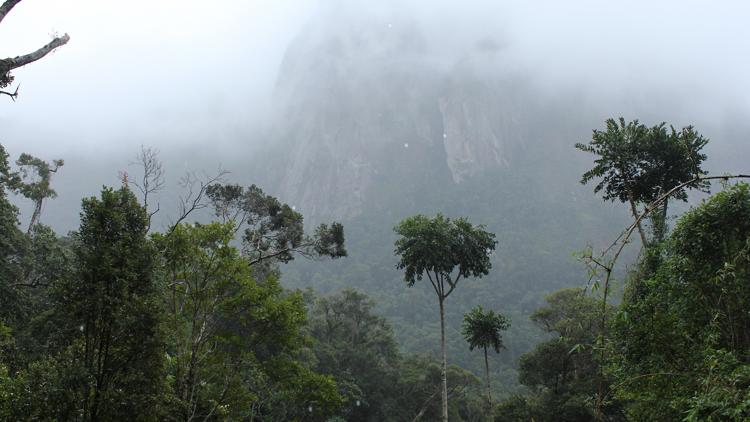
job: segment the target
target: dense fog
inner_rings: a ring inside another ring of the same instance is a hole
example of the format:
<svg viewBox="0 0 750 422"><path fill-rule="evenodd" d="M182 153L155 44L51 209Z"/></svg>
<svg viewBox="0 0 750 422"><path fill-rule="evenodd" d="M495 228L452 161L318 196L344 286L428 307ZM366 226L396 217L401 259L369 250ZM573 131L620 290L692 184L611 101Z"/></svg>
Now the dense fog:
<svg viewBox="0 0 750 422"><path fill-rule="evenodd" d="M489 76L510 75L522 91L512 95L537 104L553 104L572 113L569 120L582 119L576 138L563 141L572 145L605 118L620 115L653 123L663 120L678 126L692 124L711 139L712 168L732 170L742 164L733 148L744 148L750 84L750 35L745 24L749 6L736 1L711 6L699 1L637 2L615 5L592 1L561 2L422 1L285 1L157 2L135 1L126 6L94 1L57 2L40 0L21 4L0 29L5 40L1 54L14 55L37 47L55 32L70 32L73 41L42 63L15 72L23 95L17 103L2 106L3 142L12 153L29 152L45 158L62 157L68 162L54 182L61 196L47 205L46 220L63 231L75 227L78 198L96 191L101 182L116 183L117 170L125 170L142 143L160 149L173 181L186 170L213 170L220 165L244 177L251 177L259 149L280 140L279 131L296 129L275 127L280 103L299 100L285 97L276 86L284 60L325 65L330 59L319 49L333 37L358 38L365 44L347 47L345 63L351 68L336 78L418 67L428 78L465 65ZM289 70L298 81L319 86L321 74L311 67ZM308 107L315 108L314 91L304 91Z"/></svg>

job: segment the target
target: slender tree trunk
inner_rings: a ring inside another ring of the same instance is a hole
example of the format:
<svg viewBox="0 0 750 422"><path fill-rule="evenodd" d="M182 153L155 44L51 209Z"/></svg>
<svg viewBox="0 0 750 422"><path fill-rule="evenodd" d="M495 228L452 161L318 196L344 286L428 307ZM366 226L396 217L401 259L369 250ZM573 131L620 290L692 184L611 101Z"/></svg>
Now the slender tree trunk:
<svg viewBox="0 0 750 422"><path fill-rule="evenodd" d="M488 348L484 347L484 354L486 374L487 401L487 406L488 420L491 420L492 410L491 386L490 378L487 349Z"/></svg>
<svg viewBox="0 0 750 422"><path fill-rule="evenodd" d="M442 388L442 422L448 422L448 400L447 377L447 362L445 340L445 326L444 297L439 297L440 315L441 339L442 369L441 367Z"/></svg>
<svg viewBox="0 0 750 422"><path fill-rule="evenodd" d="M645 248L648 244L645 234L644 229L643 229L640 221L637 221L639 216L636 206L635 202L631 193L628 191L628 197L631 208L631 210L633 217L637 222L637 226L642 242L642 246Z"/></svg>
<svg viewBox="0 0 750 422"><path fill-rule="evenodd" d="M39 199L35 201L35 205L31 219L27 230L27 234L30 235L32 232L34 227L38 222L39 218L41 214L42 206L43 199Z"/></svg>
<svg viewBox="0 0 750 422"><path fill-rule="evenodd" d="M654 242L659 242L663 241L666 236L667 230L667 222L668 202L665 200L660 206L659 212L655 213L655 217L651 219L654 223Z"/></svg>

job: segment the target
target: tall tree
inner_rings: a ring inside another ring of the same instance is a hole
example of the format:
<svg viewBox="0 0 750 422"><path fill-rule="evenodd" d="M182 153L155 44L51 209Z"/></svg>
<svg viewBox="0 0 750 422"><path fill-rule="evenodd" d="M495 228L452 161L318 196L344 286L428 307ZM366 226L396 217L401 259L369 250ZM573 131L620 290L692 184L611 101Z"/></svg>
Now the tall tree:
<svg viewBox="0 0 750 422"><path fill-rule="evenodd" d="M670 126L668 131L665 122L649 128L636 120L626 123L623 117L617 121L609 118L606 122L606 130L594 130L591 141L576 144L576 148L596 155L595 166L583 174L580 182L584 184L595 179L600 179L594 188L595 192L604 191L603 200L618 200L629 204L633 218L637 220L640 213L639 207L649 205L667 191L706 173L701 166L706 157L701 151L708 141L690 126L686 127L679 131ZM665 201L659 213L655 213L653 236L652 240L657 242L662 240L666 231L667 202ZM700 181L689 185L673 195L677 199L685 201L687 197L687 189L707 189L708 182ZM638 229L643 245L647 246L649 241L642 225L638 221Z"/></svg>
<svg viewBox="0 0 750 422"><path fill-rule="evenodd" d="M162 374L163 348L159 327L159 296L153 277L153 265L155 250L146 236L147 215L131 191L125 187L118 190L104 188L100 199L94 197L83 200L80 229L75 238L75 253L78 270L75 277L61 286L59 299L64 311L81 334L73 343L73 355L79 372L76 392L83 420L91 421L123 419L155 420Z"/></svg>
<svg viewBox="0 0 750 422"><path fill-rule="evenodd" d="M488 274L491 265L490 256L496 246L495 235L485 231L482 225L474 226L465 218L451 219L439 214L434 218L418 215L407 218L398 224L393 230L400 236L395 243L395 254L400 257L397 268L404 270L404 280L410 288L426 275L436 294L439 303L441 338L442 378L442 420L446 422L448 418L448 397L447 364L445 341L445 300L455 289L462 278L479 277Z"/></svg>
<svg viewBox="0 0 750 422"><path fill-rule="evenodd" d="M496 313L492 310L484 310L481 306L477 306L465 315L462 327L462 333L469 344L471 352L476 348L482 348L484 352L487 402L488 414L492 407L491 389L488 356L488 348L492 348L497 354L504 347L501 332L507 330L510 325L510 321L500 313Z"/></svg>
<svg viewBox="0 0 750 422"><path fill-rule="evenodd" d="M13 82L14 78L11 74L13 70L39 60L57 48L66 44L70 38L67 33L62 36L55 36L51 42L36 50L30 53L4 59L0 59L0 88L5 88ZM0 7L0 23L6 16L21 0L5 0ZM6 95L15 100L18 95L18 86L14 92L0 91L0 94Z"/></svg>

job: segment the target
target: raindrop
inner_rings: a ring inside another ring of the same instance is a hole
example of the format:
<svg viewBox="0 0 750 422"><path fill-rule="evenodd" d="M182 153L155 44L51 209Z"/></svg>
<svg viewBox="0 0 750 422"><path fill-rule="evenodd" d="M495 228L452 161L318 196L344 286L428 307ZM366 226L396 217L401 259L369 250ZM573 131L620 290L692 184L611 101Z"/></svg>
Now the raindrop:
<svg viewBox="0 0 750 422"><path fill-rule="evenodd" d="M404 143L404 148L408 148L409 146L409 144L408 143Z"/></svg>

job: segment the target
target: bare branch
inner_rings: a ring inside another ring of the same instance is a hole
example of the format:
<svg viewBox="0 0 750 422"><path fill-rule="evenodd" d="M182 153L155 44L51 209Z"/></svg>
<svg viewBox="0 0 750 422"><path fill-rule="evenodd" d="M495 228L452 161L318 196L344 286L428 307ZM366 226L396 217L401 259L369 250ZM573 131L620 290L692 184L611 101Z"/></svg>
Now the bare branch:
<svg viewBox="0 0 750 422"><path fill-rule="evenodd" d="M15 102L15 101L18 96L18 92L20 87L20 83L16 88L14 92L12 93L5 91L0 90L0 94L7 95Z"/></svg>
<svg viewBox="0 0 750 422"><path fill-rule="evenodd" d="M14 79L10 71L41 59L59 47L67 44L70 38L67 33L60 37L56 35L51 42L28 54L0 59L0 88L4 88L10 85ZM0 23L7 15L21 0L5 0L0 7ZM4 95L9 96L14 102L18 96L18 86L14 92L6 91L0 91L0 95Z"/></svg>
<svg viewBox="0 0 750 422"><path fill-rule="evenodd" d="M429 271L426 271L428 278L434 289L434 290L439 297L440 295L440 290L437 284L437 280L433 281L432 277Z"/></svg>
<svg viewBox="0 0 750 422"><path fill-rule="evenodd" d="M127 182L137 188L142 194L143 205L148 213L148 225L147 230L150 229L152 217L161 209L157 202L157 209L149 213L149 196L158 192L164 188L165 182L163 165L160 159L158 158L159 150L154 148L141 145L141 150L134 161L129 164L134 165L138 165L142 171L142 176L140 180L134 179L128 179Z"/></svg>
<svg viewBox="0 0 750 422"><path fill-rule="evenodd" d="M673 195L688 186L702 181L717 180L724 180L746 178L750 178L750 175L741 174L735 175L713 176L699 176L695 178L676 186L663 194L649 204L641 213L637 215L633 223L605 250L598 256L601 258L596 260L590 255L585 258L600 267L611 272L624 247L627 245L632 234L641 222ZM603 260L608 252L615 248L615 253L609 263L605 264Z"/></svg>
<svg viewBox="0 0 750 422"><path fill-rule="evenodd" d="M174 223L170 227L168 231L168 235L172 233L178 225L188 217L193 212L207 207L209 205L204 201L205 197L206 189L212 184L223 181L223 177L230 173L225 170L219 169L216 175L210 176L204 174L202 179L198 178L195 173L189 172L181 178L180 185L187 190L185 194L180 196L180 215Z"/></svg>
<svg viewBox="0 0 750 422"><path fill-rule="evenodd" d="M451 280L450 275L447 276L448 283L450 287L448 291L445 295L446 298L450 295L457 285L461 276L461 275L460 271L456 276L455 280Z"/></svg>
<svg viewBox="0 0 750 422"><path fill-rule="evenodd" d="M57 48L67 44L70 39L69 34L65 34L61 37L56 37L49 43L35 51L34 52L12 58L7 58L0 61L0 71L3 75L15 69L39 60Z"/></svg>
<svg viewBox="0 0 750 422"><path fill-rule="evenodd" d="M267 260L280 256L286 253L295 253L301 255L306 258L313 259L313 255L306 251L306 248L311 247L314 243L306 243L297 247L292 247L280 249L273 252L267 255L261 255L248 261L249 265L254 265Z"/></svg>
<svg viewBox="0 0 750 422"><path fill-rule="evenodd" d="M23 0L7 0L1 5L0 6L0 22L1 22L14 6L21 2Z"/></svg>

